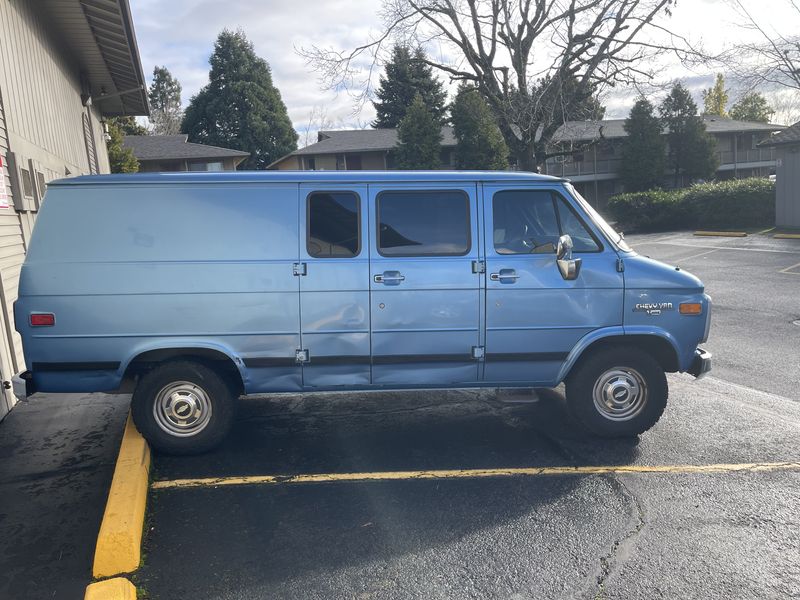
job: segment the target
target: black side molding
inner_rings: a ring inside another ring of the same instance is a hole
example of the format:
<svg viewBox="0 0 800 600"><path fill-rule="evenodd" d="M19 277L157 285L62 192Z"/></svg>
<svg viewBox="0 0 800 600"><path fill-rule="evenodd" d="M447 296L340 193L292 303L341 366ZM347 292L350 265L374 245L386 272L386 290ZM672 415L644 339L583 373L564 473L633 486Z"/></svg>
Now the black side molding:
<svg viewBox="0 0 800 600"><path fill-rule="evenodd" d="M33 362L31 370L35 372L39 371L46 372L93 371L114 371L118 370L120 366L120 362Z"/></svg>
<svg viewBox="0 0 800 600"><path fill-rule="evenodd" d="M533 362L562 361L568 357L568 352L539 352L537 353L487 353L485 359L487 362L508 361L529 361Z"/></svg>

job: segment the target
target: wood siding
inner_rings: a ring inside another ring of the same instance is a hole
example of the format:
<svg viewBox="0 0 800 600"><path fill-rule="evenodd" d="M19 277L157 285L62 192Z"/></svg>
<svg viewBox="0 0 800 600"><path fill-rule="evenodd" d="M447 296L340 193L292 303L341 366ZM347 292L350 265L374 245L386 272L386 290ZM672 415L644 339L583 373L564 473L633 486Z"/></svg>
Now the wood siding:
<svg viewBox="0 0 800 600"><path fill-rule="evenodd" d="M24 364L21 343L13 325L13 304L8 304L5 296L12 298L11 302L16 299L19 271L25 252L25 242L23 236L22 223L13 206L11 179L6 158L10 152L2 91L0 88L0 154L3 158L3 165L0 174L5 180L6 190L9 195L9 208L0 208L0 250L4 258L0 258L0 327L0 381L7 380L19 370L17 365ZM10 392L4 389L0 397L0 420L8 413L16 400ZM7 292L8 286L12 286L11 290ZM9 309L12 314L9 320Z"/></svg>
<svg viewBox="0 0 800 600"><path fill-rule="evenodd" d="M21 189L15 189L13 176L8 167L12 157L17 166L29 170L37 190L41 181L96 172L108 173L109 165L100 113L97 106L84 107L81 98L82 83L80 69L42 17L42 11L35 0L0 0L0 154L3 158L2 177L6 177L6 187L10 194L10 208L0 208L0 369L1 381L10 379L13 374L25 369L21 339L14 326L13 304L17 297L20 272L42 194L38 190L33 199L17 205L26 210L15 210L15 202L20 200ZM0 395L0 420L16 400L6 389ZM87 153L87 137L94 148L95 157Z"/></svg>
<svg viewBox="0 0 800 600"><path fill-rule="evenodd" d="M776 226L783 228L800 228L800 145L795 146L778 146L777 151L778 160L776 170Z"/></svg>
<svg viewBox="0 0 800 600"><path fill-rule="evenodd" d="M83 132L83 120L84 108L81 102L81 83L78 65L70 61L68 53L58 44L35 8L36 3L28 0L0 0L0 87L4 95L7 124L12 150L36 160L44 166L65 175L67 169L74 175L90 172ZM90 111L92 129L97 143L99 171L108 172L108 163L98 111L93 107Z"/></svg>

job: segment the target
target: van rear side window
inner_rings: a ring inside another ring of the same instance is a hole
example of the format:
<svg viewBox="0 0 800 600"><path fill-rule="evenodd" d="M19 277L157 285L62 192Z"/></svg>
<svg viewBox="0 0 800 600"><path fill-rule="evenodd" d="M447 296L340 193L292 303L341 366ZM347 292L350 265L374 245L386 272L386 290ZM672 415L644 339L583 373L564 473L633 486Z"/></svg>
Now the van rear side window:
<svg viewBox="0 0 800 600"><path fill-rule="evenodd" d="M469 199L464 192L452 190L445 191L413 191L381 192L377 199L378 237L378 252L384 256L463 256L469 252L471 243L470 236Z"/></svg>
<svg viewBox="0 0 800 600"><path fill-rule="evenodd" d="M357 256L360 252L360 236L359 197L354 192L315 192L309 195L307 201L307 252L312 258L348 258Z"/></svg>

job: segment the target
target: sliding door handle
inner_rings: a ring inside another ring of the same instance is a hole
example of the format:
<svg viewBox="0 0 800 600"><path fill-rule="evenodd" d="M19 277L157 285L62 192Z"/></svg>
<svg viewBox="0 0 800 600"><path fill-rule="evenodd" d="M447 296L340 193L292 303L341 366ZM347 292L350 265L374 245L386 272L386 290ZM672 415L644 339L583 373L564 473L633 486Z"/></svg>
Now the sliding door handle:
<svg viewBox="0 0 800 600"><path fill-rule="evenodd" d="M513 269L501 269L499 272L490 274L490 280L499 282L504 283L514 283L520 276L515 273L517 272Z"/></svg>
<svg viewBox="0 0 800 600"><path fill-rule="evenodd" d="M385 271L384 273L375 275L373 279L375 283L382 283L388 285L399 285L399 283L405 280L405 276L398 271Z"/></svg>

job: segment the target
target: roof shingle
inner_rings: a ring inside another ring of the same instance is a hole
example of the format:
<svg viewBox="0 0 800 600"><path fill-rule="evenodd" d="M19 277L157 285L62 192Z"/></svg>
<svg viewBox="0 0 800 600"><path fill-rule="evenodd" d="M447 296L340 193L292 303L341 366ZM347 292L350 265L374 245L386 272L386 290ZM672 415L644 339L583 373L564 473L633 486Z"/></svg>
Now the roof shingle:
<svg viewBox="0 0 800 600"><path fill-rule="evenodd" d="M774 146L792 144L800 144L800 121L765 140L758 145L762 146Z"/></svg>
<svg viewBox="0 0 800 600"><path fill-rule="evenodd" d="M248 152L195 143L188 143L188 134L179 134L175 135L157 135L123 136L123 146L132 150L138 161L172 160L185 159L204 159L238 157L244 158L250 156Z"/></svg>
<svg viewBox="0 0 800 600"><path fill-rule="evenodd" d="M319 132L320 141L295 151L291 155L314 155L353 152L386 151L393 149L397 144L398 137L396 129L364 129L362 130L332 130ZM624 118L592 121L568 121L557 130L553 139L555 143L593 140L599 137L602 128L602 136L607 139L623 138L627 136L624 127ZM712 134L747 132L772 132L781 130L785 127L780 125L741 121L715 116L703 116L707 131ZM452 127L446 125L442 130L442 147L452 147L456 145L456 138Z"/></svg>

